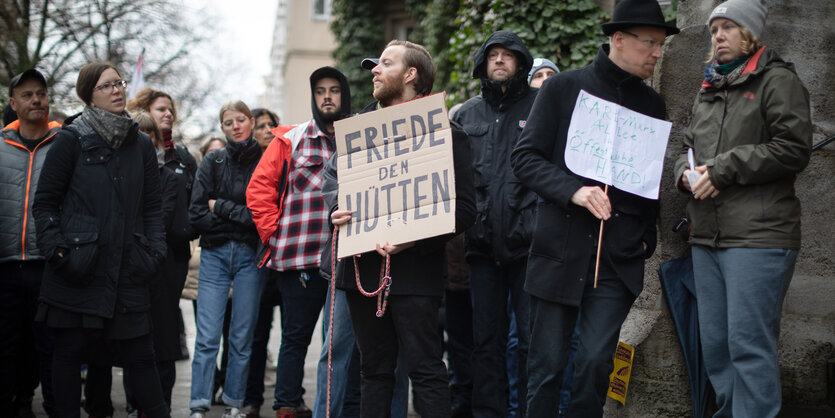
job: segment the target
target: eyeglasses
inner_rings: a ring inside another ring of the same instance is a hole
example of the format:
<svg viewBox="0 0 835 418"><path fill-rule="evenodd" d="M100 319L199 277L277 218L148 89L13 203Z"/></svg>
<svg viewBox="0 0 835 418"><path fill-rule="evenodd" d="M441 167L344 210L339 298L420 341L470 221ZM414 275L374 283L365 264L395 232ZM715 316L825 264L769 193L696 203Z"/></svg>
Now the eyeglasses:
<svg viewBox="0 0 835 418"><path fill-rule="evenodd" d="M646 39L639 36L635 34L625 30L621 30L622 33L629 35L636 38L648 49L652 50L656 49L661 49L665 42L658 42L652 39Z"/></svg>
<svg viewBox="0 0 835 418"><path fill-rule="evenodd" d="M110 90L114 88L123 89L127 86L128 82L124 80L119 80L112 82L107 82L94 87L94 91L101 91Z"/></svg>

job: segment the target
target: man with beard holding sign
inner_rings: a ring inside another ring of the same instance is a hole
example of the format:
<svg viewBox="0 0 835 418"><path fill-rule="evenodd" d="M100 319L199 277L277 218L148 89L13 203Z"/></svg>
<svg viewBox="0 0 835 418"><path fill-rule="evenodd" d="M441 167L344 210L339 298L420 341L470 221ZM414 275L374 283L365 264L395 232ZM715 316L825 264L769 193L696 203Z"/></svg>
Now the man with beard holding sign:
<svg viewBox="0 0 835 418"><path fill-rule="evenodd" d="M451 409L447 372L442 360L441 342L438 332L438 312L444 290L444 246L452 234L395 245L384 242L377 243L377 252L368 252L355 257L339 260L335 269L336 286L346 290L347 301L361 357L362 382L361 395L361 417L386 417L389 413L395 379L394 372L400 348L404 349L405 366L414 388L416 409L420 410L423 417L448 417ZM362 114L428 95L434 82L435 68L429 53L420 45L405 41L394 40L389 43L372 69L375 101L362 110ZM467 136L462 130L453 128L453 146L456 202L455 209L455 231L460 232L474 223L475 209L470 147ZM337 164L335 155L326 166L324 193L334 227L345 227L351 218L351 210L338 210ZM357 288L357 274L364 289L377 289L381 263L386 263L386 257L390 257L391 285L386 309L377 317L377 298L363 296Z"/></svg>

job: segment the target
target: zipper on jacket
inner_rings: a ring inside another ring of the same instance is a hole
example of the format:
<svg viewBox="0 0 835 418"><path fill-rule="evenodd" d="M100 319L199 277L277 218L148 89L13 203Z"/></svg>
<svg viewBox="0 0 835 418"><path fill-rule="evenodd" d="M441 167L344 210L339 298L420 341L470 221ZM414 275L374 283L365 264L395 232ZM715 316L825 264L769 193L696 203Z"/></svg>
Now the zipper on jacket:
<svg viewBox="0 0 835 418"><path fill-rule="evenodd" d="M728 96L727 89L723 89L723 113L720 125L719 135L718 136L716 150L714 153L714 159L719 152L723 135L724 122L726 118L728 105L727 100ZM712 203L714 207L714 216L715 220L716 230L714 237L714 246L718 249L720 245L719 240L719 220L718 207L716 203L716 199L712 198Z"/></svg>
<svg viewBox="0 0 835 418"><path fill-rule="evenodd" d="M21 260L26 262L26 254L25 250L26 246L26 230L28 219L28 215L29 193L31 185L32 167L34 160L34 154L40 144L37 144L34 150L30 150L24 146L7 139L6 143L16 147L20 148L29 154L29 160L27 166L26 186L24 191L25 195L23 200L24 202L21 241ZM51 136L44 140L45 141L51 138Z"/></svg>
<svg viewBox="0 0 835 418"><path fill-rule="evenodd" d="M26 183L24 203L24 211L23 216L21 241L22 261L26 261L26 234L27 230L29 201L30 195L32 171L36 152L40 146L48 141L52 140L56 133L52 134L37 144L33 150L31 151L24 147L29 154L29 158Z"/></svg>

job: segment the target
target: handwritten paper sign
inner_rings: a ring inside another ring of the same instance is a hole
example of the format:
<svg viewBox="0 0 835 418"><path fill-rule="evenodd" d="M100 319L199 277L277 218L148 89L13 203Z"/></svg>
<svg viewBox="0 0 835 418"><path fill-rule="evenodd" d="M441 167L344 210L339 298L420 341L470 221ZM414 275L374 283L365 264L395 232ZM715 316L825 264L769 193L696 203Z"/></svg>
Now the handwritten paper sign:
<svg viewBox="0 0 835 418"><path fill-rule="evenodd" d="M337 256L341 258L374 250L377 243L399 244L453 232L455 224L455 183L452 146L452 136L443 92L335 122L334 126L337 146L338 204L340 209L352 211L351 221L339 230L339 242Z"/></svg>
<svg viewBox="0 0 835 418"><path fill-rule="evenodd" d="M569 127L565 158L566 166L574 173L615 187L621 190L651 199L658 199L665 152L672 123L647 116L589 94L586 90L581 90L577 98Z"/></svg>

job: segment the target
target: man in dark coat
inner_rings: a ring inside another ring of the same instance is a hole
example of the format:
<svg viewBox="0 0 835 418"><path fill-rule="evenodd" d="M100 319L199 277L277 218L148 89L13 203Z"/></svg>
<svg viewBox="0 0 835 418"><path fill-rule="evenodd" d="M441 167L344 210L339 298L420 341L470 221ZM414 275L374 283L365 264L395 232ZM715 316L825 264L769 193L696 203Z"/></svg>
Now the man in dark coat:
<svg viewBox="0 0 835 418"><path fill-rule="evenodd" d="M449 417L451 405L446 366L442 362L441 340L438 331L438 314L444 287L444 258L445 242L452 237L445 235L402 244L378 243L377 252L368 252L359 257L340 260L336 268L336 286L345 290L361 361L361 417L386 417L390 415L395 366L401 349L415 395L415 405L423 417ZM395 40L389 43L372 70L374 77L374 102L362 111L369 112L430 94L436 69L430 55L422 46L406 41ZM463 231L474 222L475 208L469 141L464 131L454 128L452 141L455 179L455 231ZM392 277L388 307L382 316L377 317L377 297L364 297L357 289L357 272L364 289L376 289L379 284L380 265L387 255L391 257ZM351 210L337 210L337 187L336 156L326 166L324 192L326 203L331 211L331 221L335 226L346 225L351 217Z"/></svg>
<svg viewBox="0 0 835 418"><path fill-rule="evenodd" d="M531 339L528 363L528 408L530 416L547 416L557 409L562 372L565 366L569 343L578 313L582 311L579 326L580 343L574 361L574 381L571 400L566 417L598 417L602 414L620 328L643 285L644 259L651 255L655 248L658 202L612 188L605 194L601 183L578 176L567 169L564 157L568 129L576 99L581 89L593 95L651 117L663 119L666 113L664 100L643 81L652 75L666 36L679 32L677 28L666 26L659 4L652 0L625 0L617 5L612 22L602 25L603 32L610 37L610 43L602 45L593 63L579 70L561 73L545 81L533 106L525 129L511 159L515 175L540 196L535 231L531 245L525 289L531 296ZM598 234L601 220L605 220L597 288L593 288Z"/></svg>
<svg viewBox="0 0 835 418"><path fill-rule="evenodd" d="M509 157L521 134L538 91L528 86L527 77L534 60L522 40L514 32L498 31L488 37L475 55L473 77L481 80L482 93L463 104L452 119L462 125L471 140L478 212L475 225L465 234L466 256L470 268L473 311L473 349L472 360L473 382L472 407L474 417L504 417L508 406L507 394L506 351L509 325L506 303L510 300L515 314L518 343L518 395L524 401L527 380L525 367L529 341L529 296L523 291L527 255L531 237L536 199L535 194L517 180L511 170ZM525 404L521 401L516 416L525 416Z"/></svg>

